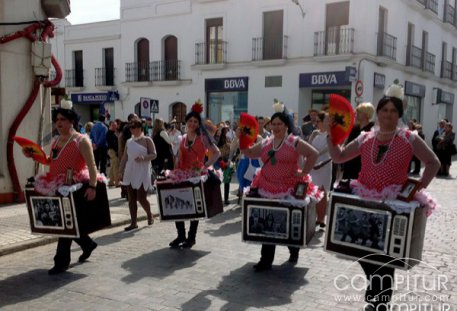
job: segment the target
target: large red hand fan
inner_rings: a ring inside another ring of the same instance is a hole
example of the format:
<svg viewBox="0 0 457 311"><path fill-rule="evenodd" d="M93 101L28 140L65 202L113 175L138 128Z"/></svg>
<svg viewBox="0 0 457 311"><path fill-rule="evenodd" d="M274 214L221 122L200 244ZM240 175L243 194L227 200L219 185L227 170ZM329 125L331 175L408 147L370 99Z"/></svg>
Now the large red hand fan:
<svg viewBox="0 0 457 311"><path fill-rule="evenodd" d="M25 150L32 154L32 158L36 161L40 163L45 164L47 163L47 158L45 153L41 147L39 145L32 141L22 137L16 136L12 139L16 142Z"/></svg>
<svg viewBox="0 0 457 311"><path fill-rule="evenodd" d="M246 113L240 113L240 122L239 126L240 130L240 139L239 137L240 145L240 149L245 149L252 145L256 141L259 129L259 125L255 117Z"/></svg>
<svg viewBox="0 0 457 311"><path fill-rule="evenodd" d="M355 115L354 116L354 111L350 103L347 99L342 96L335 94L331 94L329 101L329 114L333 119L334 122L331 128L331 135L333 144L341 144L348 136L353 128Z"/></svg>

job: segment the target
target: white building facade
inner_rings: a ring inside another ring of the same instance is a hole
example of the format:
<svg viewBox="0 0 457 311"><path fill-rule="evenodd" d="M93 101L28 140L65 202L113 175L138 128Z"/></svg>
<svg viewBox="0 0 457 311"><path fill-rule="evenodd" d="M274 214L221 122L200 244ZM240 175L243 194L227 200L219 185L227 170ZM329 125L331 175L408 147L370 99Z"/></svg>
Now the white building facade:
<svg viewBox="0 0 457 311"><path fill-rule="evenodd" d="M140 0L121 0L121 20L64 27L66 89L87 120L106 110L114 117L125 119L130 112L144 113L139 104L142 97L158 100L159 116L168 121L175 116L181 121L197 98L205 102L205 115L215 122L236 119L243 110L255 115L271 115L273 99L278 98L301 117L305 116L310 108L319 108L326 104L329 94L338 93L350 99L354 106L361 101L377 102L382 96L384 89L397 78L405 87L408 105L404 120L415 118L422 124L427 138L431 137L439 119L457 120L457 113L453 107L457 87L457 57L456 0L352 0L348 1L320 0L298 1L299 5L289 0ZM107 75L97 83L96 76Z"/></svg>

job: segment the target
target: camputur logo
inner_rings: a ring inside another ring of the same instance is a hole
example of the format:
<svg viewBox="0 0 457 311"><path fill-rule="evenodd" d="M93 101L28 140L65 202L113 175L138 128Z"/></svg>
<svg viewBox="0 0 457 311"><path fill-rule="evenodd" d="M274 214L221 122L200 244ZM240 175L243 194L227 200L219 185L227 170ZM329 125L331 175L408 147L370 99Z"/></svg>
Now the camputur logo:
<svg viewBox="0 0 457 311"><path fill-rule="evenodd" d="M356 263L368 261L372 255L368 255L353 262L342 272L333 279L333 285L337 292L334 297L335 301L339 304L353 304L358 302L363 303L364 310L374 310L378 311L385 310L420 311L456 311L457 309L450 300L450 294L453 290L453 286L446 274L424 261L410 258L395 258L391 261L382 265L372 265L367 268L371 270L371 275L368 277ZM385 272L394 270L388 266L394 261L401 261L405 266L412 267L409 263L412 262L417 265L414 269L404 270L395 269L395 275L393 276Z"/></svg>

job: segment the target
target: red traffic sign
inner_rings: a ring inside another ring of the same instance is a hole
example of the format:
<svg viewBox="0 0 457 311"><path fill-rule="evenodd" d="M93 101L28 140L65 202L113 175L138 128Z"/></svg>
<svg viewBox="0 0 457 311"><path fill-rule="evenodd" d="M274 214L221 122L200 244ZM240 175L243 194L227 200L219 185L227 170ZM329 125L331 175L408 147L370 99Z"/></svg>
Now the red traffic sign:
<svg viewBox="0 0 457 311"><path fill-rule="evenodd" d="M355 86L355 93L357 97L361 97L363 94L364 86L362 81L361 80L357 80Z"/></svg>

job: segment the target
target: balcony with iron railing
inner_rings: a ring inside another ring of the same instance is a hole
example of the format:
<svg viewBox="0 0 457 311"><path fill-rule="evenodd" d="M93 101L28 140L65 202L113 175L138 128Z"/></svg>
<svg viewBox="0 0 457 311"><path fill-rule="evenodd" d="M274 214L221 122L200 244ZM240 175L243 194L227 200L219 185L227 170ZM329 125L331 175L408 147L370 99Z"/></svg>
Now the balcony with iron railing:
<svg viewBox="0 0 457 311"><path fill-rule="evenodd" d="M378 56L381 56L389 58L393 60L396 60L397 45L397 38L389 34L384 32L385 33L378 34Z"/></svg>
<svg viewBox="0 0 457 311"><path fill-rule="evenodd" d="M95 86L98 87L109 87L114 86L115 72L115 68L95 68Z"/></svg>
<svg viewBox="0 0 457 311"><path fill-rule="evenodd" d="M226 63L227 59L227 42L222 40L216 41L212 40L209 42L195 43L195 65L207 65L222 64Z"/></svg>
<svg viewBox="0 0 457 311"><path fill-rule="evenodd" d="M126 63L126 82L139 82L162 81L177 81L181 80L181 60L170 60L168 61L156 61L148 63Z"/></svg>
<svg viewBox="0 0 457 311"><path fill-rule="evenodd" d="M409 59L407 62L407 65L415 68L422 69L422 49L412 45L411 47Z"/></svg>
<svg viewBox="0 0 457 311"><path fill-rule="evenodd" d="M436 14L438 14L438 0L426 0L426 8L430 10Z"/></svg>
<svg viewBox="0 0 457 311"><path fill-rule="evenodd" d="M455 26L456 24L455 16L456 16L455 8L452 6L448 4L447 4L445 8L444 17L444 22Z"/></svg>
<svg viewBox="0 0 457 311"><path fill-rule="evenodd" d="M424 71L429 72L434 74L435 70L435 61L436 57L434 54L427 52L425 52Z"/></svg>
<svg viewBox="0 0 457 311"><path fill-rule="evenodd" d="M444 60L443 59L441 66L441 78L452 79L452 69L453 65L451 62Z"/></svg>
<svg viewBox="0 0 457 311"><path fill-rule="evenodd" d="M288 36L284 35L278 40L267 40L263 37L252 38L252 61L261 61L276 60L287 59Z"/></svg>
<svg viewBox="0 0 457 311"><path fill-rule="evenodd" d="M314 37L314 56L327 56L331 55L352 54L354 46L354 28L340 27L333 27L325 31L315 32Z"/></svg>
<svg viewBox="0 0 457 311"><path fill-rule="evenodd" d="M65 86L71 88L80 88L84 87L84 76L82 68L78 70L72 69L69 70L65 70Z"/></svg>

